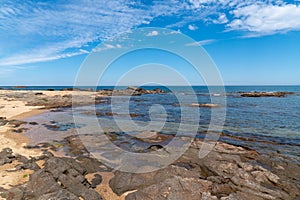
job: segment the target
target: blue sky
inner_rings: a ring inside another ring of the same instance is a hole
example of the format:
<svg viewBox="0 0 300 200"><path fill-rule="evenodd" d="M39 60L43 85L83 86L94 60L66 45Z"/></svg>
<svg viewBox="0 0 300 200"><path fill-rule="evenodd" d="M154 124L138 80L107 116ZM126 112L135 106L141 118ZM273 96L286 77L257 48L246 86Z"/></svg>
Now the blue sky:
<svg viewBox="0 0 300 200"><path fill-rule="evenodd" d="M0 85L72 85L81 64L89 53L99 44L123 32L142 27L157 27L173 29L189 36L203 46L217 65L225 84L232 85L291 84L300 84L300 1L263 0L218 0L180 0L160 1L96 0L44 1L2 0L0 4Z"/></svg>

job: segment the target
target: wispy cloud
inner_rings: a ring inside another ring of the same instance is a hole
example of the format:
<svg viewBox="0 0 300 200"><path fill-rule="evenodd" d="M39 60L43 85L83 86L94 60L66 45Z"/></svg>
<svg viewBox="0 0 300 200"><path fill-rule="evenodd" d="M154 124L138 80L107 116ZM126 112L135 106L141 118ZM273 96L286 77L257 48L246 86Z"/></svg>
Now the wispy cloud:
<svg viewBox="0 0 300 200"><path fill-rule="evenodd" d="M206 40L203 40L191 43L186 44L186 46L201 46L210 44L216 42L216 40L214 39L210 39Z"/></svg>
<svg viewBox="0 0 300 200"><path fill-rule="evenodd" d="M42 62L75 56L88 53L92 48L90 45L96 42L104 41L122 32L125 32L140 26L151 26L151 21L156 20L163 19L171 16L178 19L176 23L168 24L163 24L164 27L170 27L176 30L186 28L193 30L197 29L197 22L213 23L224 26L224 30L231 31L242 31L245 36L258 36L283 32L294 30L300 30L300 7L294 4L284 2L280 0L249 0L245 1L239 0L188 0L154 1L150 4L145 4L141 1L119 0L83 0L46 2L37 2L32 0L22 1L7 0L1 3L0 12L0 42L3 49L0 49L0 66L8 66L21 65L38 62ZM205 45L214 42L214 40L204 40L198 42L198 45ZM153 37L156 33L150 33Z"/></svg>

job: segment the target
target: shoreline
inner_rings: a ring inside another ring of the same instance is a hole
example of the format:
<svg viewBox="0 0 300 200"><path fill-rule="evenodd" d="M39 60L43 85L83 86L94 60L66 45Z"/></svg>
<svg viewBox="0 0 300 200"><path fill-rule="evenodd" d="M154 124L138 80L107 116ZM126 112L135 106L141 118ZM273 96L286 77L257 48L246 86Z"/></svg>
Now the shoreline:
<svg viewBox="0 0 300 200"><path fill-rule="evenodd" d="M16 188L22 190L39 181L39 173L44 173L46 168L52 173L51 180L56 172L51 170L62 167L56 164L63 163L64 168L70 168L74 171L78 169L70 167L67 162L81 163L88 172L79 175L88 182L88 191L96 191L103 199L122 200L128 197L137 198L147 194L154 199L153 188L160 195L168 194L179 195L194 195L200 198L218 199L222 197L252 199L293 199L288 196L299 197L300 186L294 183L300 180L300 166L284 160L280 161L276 155L261 155L255 151L224 142L218 142L208 157L199 160L197 155L203 143L201 139L196 139L186 153L178 160L166 168L143 175L120 172L108 168L96 159L85 156L85 147L77 136L70 137L64 147L73 148L77 156L63 157L55 155L55 151L49 151L51 146L43 147L24 148L28 142L28 138L21 133L13 133L11 125L0 126L0 151L6 148L11 148L15 157L11 162L0 166L0 200L2 195L16 194ZM7 96L0 92L0 100L5 106L0 109L6 109L8 120L20 120L49 111L53 108L60 109L70 104L70 90L66 93L62 91L42 91L42 95L35 91L21 91L21 95L15 94L15 100L11 95ZM22 159L18 158L18 154L27 158L25 167L17 170ZM167 141L172 137L158 134L152 141L163 138ZM83 92L84 97L92 98L95 93ZM70 184L67 191L71 193L77 193ZM91 187L92 183L98 175L98 185ZM73 182L72 172L68 176ZM39 165L39 169L30 167ZM64 171L60 171L60 176L64 175ZM34 188L38 194L40 188ZM182 190L182 183L186 189ZM26 99L27 103L20 101ZM86 184L79 187L85 188ZM40 102L39 99L47 99ZM17 91L6 91L15 93ZM53 163L52 159L58 161ZM64 179L59 181L68 181Z"/></svg>

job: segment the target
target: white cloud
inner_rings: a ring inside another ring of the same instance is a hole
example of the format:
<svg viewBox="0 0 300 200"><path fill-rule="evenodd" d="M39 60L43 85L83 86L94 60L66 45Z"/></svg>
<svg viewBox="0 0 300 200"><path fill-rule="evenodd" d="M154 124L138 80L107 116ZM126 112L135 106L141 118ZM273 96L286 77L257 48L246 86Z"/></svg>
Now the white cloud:
<svg viewBox="0 0 300 200"><path fill-rule="evenodd" d="M150 32L147 34L145 35L148 36L157 36L159 34L158 31L154 31Z"/></svg>
<svg viewBox="0 0 300 200"><path fill-rule="evenodd" d="M186 44L186 46L201 46L210 44L216 42L216 40L214 39L206 39L208 40L203 40L191 43Z"/></svg>
<svg viewBox="0 0 300 200"><path fill-rule="evenodd" d="M228 22L229 21L227 17L226 18L226 14L222 13L221 13L217 19L213 19L212 22L215 24L224 24Z"/></svg>
<svg viewBox="0 0 300 200"><path fill-rule="evenodd" d="M87 52L78 50L80 51L74 52L65 53L57 54L52 54L50 55L41 53L39 54L34 53L32 54L24 54L16 55L6 58L0 60L0 66L8 66L21 65L33 63L50 61L60 59L65 58L86 54Z"/></svg>
<svg viewBox="0 0 300 200"><path fill-rule="evenodd" d="M194 25L188 25L188 29L192 31L194 31L198 29L198 27Z"/></svg>
<svg viewBox="0 0 300 200"><path fill-rule="evenodd" d="M227 25L230 30L238 30L247 31L251 32L251 35L263 35L289 31L290 30L300 30L300 6L295 5L291 4L273 5L262 3L264 4L257 4L249 5L242 7L236 9L231 12L236 18Z"/></svg>
<svg viewBox="0 0 300 200"><path fill-rule="evenodd" d="M280 0L268 0L267 3L263 0L187 0L155 1L150 5L145 5L140 2L127 0L92 0L58 1L54 4L45 2L23 1L7 0L1 3L0 12L0 44L6 48L1 47L0 66L19 65L37 62L41 62L69 57L87 53L91 43L104 41L120 33L128 31L141 25L151 24L152 20L172 16L177 17L178 21L174 24L165 25L176 29L188 26L189 30L195 30L198 28L194 24L202 21L217 24L224 24L226 30L244 31L249 35L261 35L270 34L292 30L300 30L300 7L292 4L288 4L284 3ZM153 32L148 35L153 37L159 33ZM202 45L207 44L211 41L207 39L206 43L202 41ZM114 48L121 48L121 46L115 45Z"/></svg>

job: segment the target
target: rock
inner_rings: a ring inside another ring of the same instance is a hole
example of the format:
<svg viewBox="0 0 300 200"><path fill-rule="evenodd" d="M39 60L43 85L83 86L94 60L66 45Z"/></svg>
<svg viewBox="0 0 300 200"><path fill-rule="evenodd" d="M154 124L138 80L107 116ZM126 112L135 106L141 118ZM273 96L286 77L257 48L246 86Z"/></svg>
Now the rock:
<svg viewBox="0 0 300 200"><path fill-rule="evenodd" d="M91 186L92 188L96 188L102 181L102 177L98 174L95 174L94 177L91 182Z"/></svg>
<svg viewBox="0 0 300 200"><path fill-rule="evenodd" d="M26 122L25 121L17 120L11 120L7 123L14 128L18 128L20 126L24 124L26 124Z"/></svg>
<svg viewBox="0 0 300 200"><path fill-rule="evenodd" d="M118 113L106 112L105 111L105 115L108 116L116 116L117 114Z"/></svg>
<svg viewBox="0 0 300 200"><path fill-rule="evenodd" d="M21 89L27 88L27 86L14 86L14 88Z"/></svg>
<svg viewBox="0 0 300 200"><path fill-rule="evenodd" d="M215 196L212 196L210 192L209 191L207 192L203 192L202 195L201 200L217 200L219 199Z"/></svg>
<svg viewBox="0 0 300 200"><path fill-rule="evenodd" d="M75 195L63 189L61 189L56 192L48 193L43 195L38 198L38 200L56 200L60 199L75 200L80 200L78 199L80 198Z"/></svg>
<svg viewBox="0 0 300 200"><path fill-rule="evenodd" d="M12 149L8 148L3 149L0 153L0 166L8 163L12 163L15 159L16 161L16 157L13 154Z"/></svg>
<svg viewBox="0 0 300 200"><path fill-rule="evenodd" d="M18 187L14 187L8 190L5 190L1 191L0 189L0 196L1 196L7 200L23 200L24 198L24 190L23 186L16 186Z"/></svg>
<svg viewBox="0 0 300 200"><path fill-rule="evenodd" d="M85 199L89 199L94 200L102 199L100 195L95 191L91 189L91 185L84 176L86 173L86 169L82 165L71 158L63 158L51 157L46 160L44 165L45 167L36 171L31 175L30 174L30 179L26 186L25 191L25 199L79 199L80 196ZM99 179L102 177L98 177L98 181Z"/></svg>
<svg viewBox="0 0 300 200"><path fill-rule="evenodd" d="M35 93L35 95L43 95L43 93L42 92L39 92Z"/></svg>
<svg viewBox="0 0 300 200"><path fill-rule="evenodd" d="M38 123L36 122L30 122L27 124L34 125L38 125Z"/></svg>
<svg viewBox="0 0 300 200"><path fill-rule="evenodd" d="M85 173L92 173L106 171L112 171L108 169L109 170L103 170L107 168L103 166L103 164L96 159L95 158L91 158L84 156L80 156L75 159L83 166L85 166L85 170L88 171Z"/></svg>
<svg viewBox="0 0 300 200"><path fill-rule="evenodd" d="M60 191L61 189L60 185L56 182L54 177L50 174L52 173L47 172L44 170L40 170L34 173L35 174L30 175L30 179L28 183L27 184L25 191L25 197L28 199L37 199L41 196L51 193L56 193Z"/></svg>
<svg viewBox="0 0 300 200"><path fill-rule="evenodd" d="M65 138L66 144L66 146L68 149L69 154L73 156L87 155L89 153L85 146L82 142L79 136L77 135L75 136L70 136Z"/></svg>
<svg viewBox="0 0 300 200"><path fill-rule="evenodd" d="M217 108L222 107L218 104L208 103L203 104L194 103L190 104L190 107L202 107L213 108Z"/></svg>
<svg viewBox="0 0 300 200"><path fill-rule="evenodd" d="M12 131L16 133L22 133L30 129L26 128L20 128L18 129L13 129Z"/></svg>
<svg viewBox="0 0 300 200"><path fill-rule="evenodd" d="M147 187L141 189L126 196L126 200L137 200L141 199L150 200L152 199L163 200L167 199L172 200L198 200L202 197L201 192L203 192L203 187L200 180L195 178L183 178L179 176L175 176L168 179L163 180Z"/></svg>
<svg viewBox="0 0 300 200"><path fill-rule="evenodd" d="M247 93L242 93L241 96L244 97L285 97L286 95L295 94L292 92L251 92Z"/></svg>
<svg viewBox="0 0 300 200"><path fill-rule="evenodd" d="M5 125L9 122L6 118L7 117L0 117L0 126L4 126Z"/></svg>
<svg viewBox="0 0 300 200"><path fill-rule="evenodd" d="M134 190L136 189L141 190L141 188L145 188L152 185L160 183L168 179L172 179L176 176L187 178L198 179L200 174L196 172L192 171L190 171L182 167L171 165L164 169L163 169L149 173L141 174L136 174L120 172L119 171L115 172L115 176L111 179L109 183L112 189L116 194L120 195L128 191ZM146 191L150 192L149 190ZM145 193L146 189L144 192Z"/></svg>

